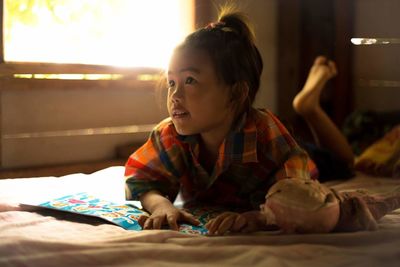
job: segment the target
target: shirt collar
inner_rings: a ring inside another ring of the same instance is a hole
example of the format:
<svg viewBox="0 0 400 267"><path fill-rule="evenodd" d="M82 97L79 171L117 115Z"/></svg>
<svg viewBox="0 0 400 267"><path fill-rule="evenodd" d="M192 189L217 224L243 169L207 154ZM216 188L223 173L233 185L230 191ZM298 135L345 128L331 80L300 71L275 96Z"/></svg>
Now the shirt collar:
<svg viewBox="0 0 400 267"><path fill-rule="evenodd" d="M219 148L219 156L217 161L217 165L223 172L231 163L239 163L258 162L257 155L257 130L254 115L256 111L252 109L248 113L244 113L237 121ZM198 151L199 135L186 135L188 136L178 135L178 139L189 144L193 151Z"/></svg>

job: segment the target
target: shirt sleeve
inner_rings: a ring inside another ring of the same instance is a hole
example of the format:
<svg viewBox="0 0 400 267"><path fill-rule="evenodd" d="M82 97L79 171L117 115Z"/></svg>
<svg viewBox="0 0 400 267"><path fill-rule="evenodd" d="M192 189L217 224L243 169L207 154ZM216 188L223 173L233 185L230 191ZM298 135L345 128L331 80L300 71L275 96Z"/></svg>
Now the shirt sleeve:
<svg viewBox="0 0 400 267"><path fill-rule="evenodd" d="M280 169L276 172L275 176L276 180L288 178L314 179L318 179L318 171L315 164L309 157L306 151L299 147L293 147L288 153L288 157L282 164Z"/></svg>
<svg viewBox="0 0 400 267"><path fill-rule="evenodd" d="M269 116L268 131L268 150L272 159L274 159L278 168L274 175L276 180L288 178L314 179L318 179L318 171L315 164L311 159L306 151L298 145L294 138L293 138L284 125L280 122L278 118L271 113L267 112Z"/></svg>
<svg viewBox="0 0 400 267"><path fill-rule="evenodd" d="M142 194L155 189L168 198L173 202L179 192L180 184L179 180L184 170L182 156L182 147L176 137L176 133L171 123L166 125L165 123L157 126L152 132L147 142L129 157L125 166L125 185L127 199L131 199L138 200Z"/></svg>

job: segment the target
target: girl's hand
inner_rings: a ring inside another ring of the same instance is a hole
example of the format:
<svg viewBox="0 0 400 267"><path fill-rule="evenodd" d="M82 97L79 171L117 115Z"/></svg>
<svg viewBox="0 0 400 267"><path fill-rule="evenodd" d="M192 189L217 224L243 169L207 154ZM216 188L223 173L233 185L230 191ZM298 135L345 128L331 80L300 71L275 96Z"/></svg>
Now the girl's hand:
<svg viewBox="0 0 400 267"><path fill-rule="evenodd" d="M209 235L222 235L228 232L234 232L248 233L257 231L267 229L267 223L266 219L265 214L259 211L251 211L240 214L233 212L225 212L213 219L212 219L205 225L209 232Z"/></svg>
<svg viewBox="0 0 400 267"><path fill-rule="evenodd" d="M179 228L177 222L180 221L184 221L194 225L199 225L200 223L193 215L183 210L179 209L175 207L171 204L164 204L166 205L161 205L156 208L150 216L146 216L144 215L140 216L138 221L142 228L146 230L149 229L160 229L162 225L168 224L172 230L178 230Z"/></svg>

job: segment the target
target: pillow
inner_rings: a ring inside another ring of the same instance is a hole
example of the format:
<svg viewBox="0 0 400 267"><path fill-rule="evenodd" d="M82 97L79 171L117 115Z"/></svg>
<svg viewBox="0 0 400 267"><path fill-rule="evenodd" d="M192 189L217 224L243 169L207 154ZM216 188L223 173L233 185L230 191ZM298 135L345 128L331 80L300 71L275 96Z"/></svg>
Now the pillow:
<svg viewBox="0 0 400 267"><path fill-rule="evenodd" d="M391 177L400 178L400 125L397 125L382 138L377 141L370 146L356 159L355 164L355 169L368 174L379 176L386 176Z"/></svg>

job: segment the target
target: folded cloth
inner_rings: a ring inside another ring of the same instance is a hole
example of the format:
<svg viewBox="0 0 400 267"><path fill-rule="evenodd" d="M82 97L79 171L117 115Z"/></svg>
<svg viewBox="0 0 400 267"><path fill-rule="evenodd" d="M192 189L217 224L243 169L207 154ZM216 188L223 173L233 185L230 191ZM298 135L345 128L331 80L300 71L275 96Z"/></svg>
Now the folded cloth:
<svg viewBox="0 0 400 267"><path fill-rule="evenodd" d="M367 148L356 160L355 165L355 169L362 172L372 175L400 178L400 123L380 139Z"/></svg>

